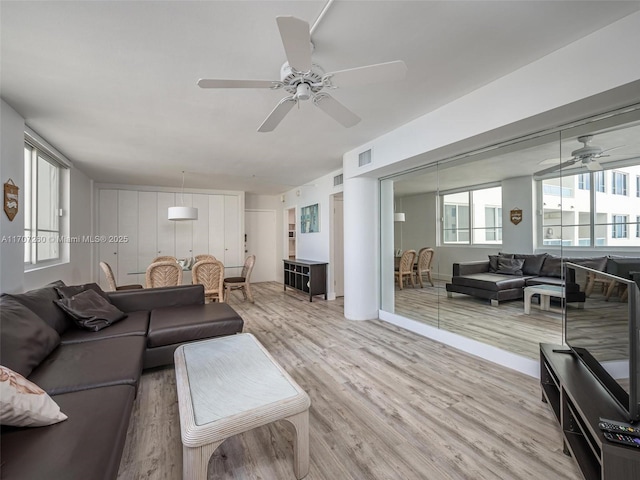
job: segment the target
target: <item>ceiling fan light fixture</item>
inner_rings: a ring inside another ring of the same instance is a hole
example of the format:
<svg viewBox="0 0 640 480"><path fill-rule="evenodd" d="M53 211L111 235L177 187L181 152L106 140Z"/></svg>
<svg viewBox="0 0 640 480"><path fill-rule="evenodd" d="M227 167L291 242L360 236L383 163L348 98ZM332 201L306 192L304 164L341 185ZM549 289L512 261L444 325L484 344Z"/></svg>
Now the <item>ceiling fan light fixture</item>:
<svg viewBox="0 0 640 480"><path fill-rule="evenodd" d="M404 212L400 212L398 213L394 213L394 222L405 222L405 214Z"/></svg>

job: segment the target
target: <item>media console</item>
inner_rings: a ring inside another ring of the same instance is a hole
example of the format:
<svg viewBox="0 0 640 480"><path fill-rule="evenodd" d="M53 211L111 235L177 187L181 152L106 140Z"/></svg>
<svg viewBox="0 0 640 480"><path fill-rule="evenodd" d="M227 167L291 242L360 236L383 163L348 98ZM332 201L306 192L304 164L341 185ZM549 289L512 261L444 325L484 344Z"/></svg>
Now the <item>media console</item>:
<svg viewBox="0 0 640 480"><path fill-rule="evenodd" d="M284 288L285 292L288 286L303 292L309 295L310 303L315 295L324 295L325 301L327 298L327 287L326 283L327 273L326 274L327 263L300 259L284 259Z"/></svg>
<svg viewBox="0 0 640 480"><path fill-rule="evenodd" d="M543 401L549 404L562 429L564 453L573 456L586 480L636 480L640 478L640 449L609 442L598 427L599 419L603 418L623 422L627 420L622 409L583 363L572 353L567 351L569 347L540 343L540 377Z"/></svg>

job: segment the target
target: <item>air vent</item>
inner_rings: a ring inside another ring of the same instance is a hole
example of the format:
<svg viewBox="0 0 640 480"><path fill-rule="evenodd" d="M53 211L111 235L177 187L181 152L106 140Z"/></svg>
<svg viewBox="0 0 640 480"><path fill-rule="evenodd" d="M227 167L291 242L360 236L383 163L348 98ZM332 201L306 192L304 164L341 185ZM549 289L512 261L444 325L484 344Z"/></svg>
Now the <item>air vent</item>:
<svg viewBox="0 0 640 480"><path fill-rule="evenodd" d="M339 175L334 176L334 180L333 184L334 186L338 186L343 184L343 174L339 174Z"/></svg>
<svg viewBox="0 0 640 480"><path fill-rule="evenodd" d="M372 160L371 157L371 149L369 149L359 154L359 167L361 167L370 164Z"/></svg>

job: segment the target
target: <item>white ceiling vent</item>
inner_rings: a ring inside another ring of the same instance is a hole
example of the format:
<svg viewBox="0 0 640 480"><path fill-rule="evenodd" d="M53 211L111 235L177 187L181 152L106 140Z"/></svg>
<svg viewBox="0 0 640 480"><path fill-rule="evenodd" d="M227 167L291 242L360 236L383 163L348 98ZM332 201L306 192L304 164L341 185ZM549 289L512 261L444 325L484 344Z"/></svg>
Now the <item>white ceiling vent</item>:
<svg viewBox="0 0 640 480"><path fill-rule="evenodd" d="M334 180L333 184L335 186L333 187L338 186L343 184L343 174L339 174L339 175L334 176Z"/></svg>
<svg viewBox="0 0 640 480"><path fill-rule="evenodd" d="M371 152L371 148L359 154L359 167L360 167L371 164L372 160Z"/></svg>

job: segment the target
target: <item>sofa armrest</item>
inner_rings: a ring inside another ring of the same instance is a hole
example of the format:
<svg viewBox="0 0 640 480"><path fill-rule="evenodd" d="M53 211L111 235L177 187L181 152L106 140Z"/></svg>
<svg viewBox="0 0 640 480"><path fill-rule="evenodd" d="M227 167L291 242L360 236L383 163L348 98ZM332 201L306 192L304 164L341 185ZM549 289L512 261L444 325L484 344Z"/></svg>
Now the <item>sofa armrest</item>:
<svg viewBox="0 0 640 480"><path fill-rule="evenodd" d="M115 306L124 312L145 311L150 311L157 308L172 307L177 307L196 304L204 304L204 286L199 284L197 285L184 285L171 287L149 288L133 290L126 290L111 292L107 292L110 301Z"/></svg>
<svg viewBox="0 0 640 480"><path fill-rule="evenodd" d="M459 263L453 263L453 277L467 275L477 273L485 273L489 271L489 260L485 261L479 261Z"/></svg>

